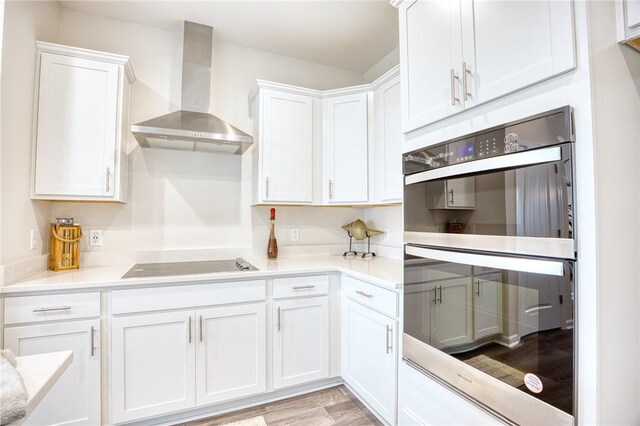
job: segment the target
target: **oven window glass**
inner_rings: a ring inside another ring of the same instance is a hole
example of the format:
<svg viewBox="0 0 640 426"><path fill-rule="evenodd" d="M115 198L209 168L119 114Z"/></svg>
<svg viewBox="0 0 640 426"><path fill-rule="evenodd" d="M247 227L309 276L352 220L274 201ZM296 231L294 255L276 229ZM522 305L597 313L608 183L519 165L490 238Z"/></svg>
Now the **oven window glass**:
<svg viewBox="0 0 640 426"><path fill-rule="evenodd" d="M556 238L573 238L573 194L570 144L564 144L562 160L554 162L507 170L491 171L468 176L426 181L405 186L405 230L416 232L449 233ZM469 149L464 145L460 145L459 150Z"/></svg>
<svg viewBox="0 0 640 426"><path fill-rule="evenodd" d="M565 262L565 275L560 277L428 260L406 255L405 262L404 332L501 381L533 396L569 414L573 414L574 360L573 263ZM540 389L532 389L525 384L526 374L534 375L540 382Z"/></svg>

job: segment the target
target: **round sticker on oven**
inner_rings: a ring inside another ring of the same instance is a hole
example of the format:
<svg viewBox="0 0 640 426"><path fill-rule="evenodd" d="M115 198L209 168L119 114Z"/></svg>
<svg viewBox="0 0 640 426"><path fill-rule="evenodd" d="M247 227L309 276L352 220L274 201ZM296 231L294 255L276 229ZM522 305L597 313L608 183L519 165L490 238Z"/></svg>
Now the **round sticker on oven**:
<svg viewBox="0 0 640 426"><path fill-rule="evenodd" d="M524 382L526 386L530 391L534 393L538 393L542 392L543 388L543 385L540 379L535 375L531 373L527 373L524 377Z"/></svg>

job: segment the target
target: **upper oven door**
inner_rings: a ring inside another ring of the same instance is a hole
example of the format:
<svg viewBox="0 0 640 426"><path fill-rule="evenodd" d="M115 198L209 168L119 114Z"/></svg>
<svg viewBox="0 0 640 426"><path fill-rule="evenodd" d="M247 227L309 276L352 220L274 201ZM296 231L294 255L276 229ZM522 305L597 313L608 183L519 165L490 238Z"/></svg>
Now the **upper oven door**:
<svg viewBox="0 0 640 426"><path fill-rule="evenodd" d="M563 134L565 113L548 117L492 130L410 153L405 155L405 176L404 199L404 243L473 250L570 259L575 259L575 243L573 165L573 145L570 134Z"/></svg>

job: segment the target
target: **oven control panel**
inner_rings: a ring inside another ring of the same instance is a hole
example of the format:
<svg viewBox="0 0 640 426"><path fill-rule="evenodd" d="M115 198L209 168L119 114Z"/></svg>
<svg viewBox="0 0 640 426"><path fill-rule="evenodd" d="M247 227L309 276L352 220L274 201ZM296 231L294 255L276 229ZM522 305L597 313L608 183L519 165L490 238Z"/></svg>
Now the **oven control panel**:
<svg viewBox="0 0 640 426"><path fill-rule="evenodd" d="M526 150L559 144L574 140L570 124L570 107L565 107L538 116L480 132L464 137L414 151L404 155L404 174L406 175L422 171L493 157L511 154Z"/></svg>

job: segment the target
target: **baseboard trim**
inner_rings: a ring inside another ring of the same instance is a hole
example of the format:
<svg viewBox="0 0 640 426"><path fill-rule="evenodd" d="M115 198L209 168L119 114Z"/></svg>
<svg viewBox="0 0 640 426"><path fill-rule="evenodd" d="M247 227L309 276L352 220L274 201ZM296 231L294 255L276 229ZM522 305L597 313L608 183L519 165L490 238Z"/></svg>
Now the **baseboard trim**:
<svg viewBox="0 0 640 426"><path fill-rule="evenodd" d="M285 389L270 392L210 406L190 409L166 415L129 422L120 424L140 426L169 426L224 414L231 412L301 395L337 386L344 384L343 378L339 376L308 384L295 386ZM373 411L372 412L378 417L378 415Z"/></svg>

